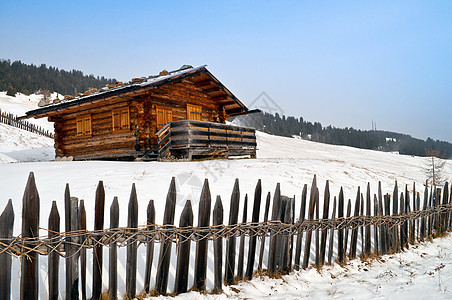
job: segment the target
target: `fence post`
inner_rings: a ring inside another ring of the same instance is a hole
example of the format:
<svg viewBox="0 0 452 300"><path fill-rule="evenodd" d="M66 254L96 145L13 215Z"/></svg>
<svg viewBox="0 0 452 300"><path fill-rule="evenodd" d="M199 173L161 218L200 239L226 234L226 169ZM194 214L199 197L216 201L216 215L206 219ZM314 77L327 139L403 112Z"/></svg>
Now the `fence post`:
<svg viewBox="0 0 452 300"><path fill-rule="evenodd" d="M206 291L206 274L207 266L208 244L208 239L204 238L197 242L196 246L195 269L194 282L194 286L197 290L202 291ZM208 227L210 223L211 203L211 195L209 186L208 179L205 179L202 190L200 198L198 214L198 227L203 228Z"/></svg>
<svg viewBox="0 0 452 300"><path fill-rule="evenodd" d="M333 252L334 234L334 228L331 228L330 231L329 247L328 256L328 264L331 264L332 260ZM336 215L336 195L334 198L333 204L332 219L335 219Z"/></svg>
<svg viewBox="0 0 452 300"><path fill-rule="evenodd" d="M365 229L365 255L366 257L370 256L371 252L371 230L370 225L367 225ZM369 219L371 215L371 198L370 187L370 183L367 184L366 199L366 215Z"/></svg>
<svg viewBox="0 0 452 300"><path fill-rule="evenodd" d="M381 252L380 250L381 246L379 244L379 232L378 234L379 227L378 225L374 225L374 254L378 256L379 254L380 256ZM379 211L377 195L375 193L374 196L374 215L375 217L379 216Z"/></svg>
<svg viewBox="0 0 452 300"><path fill-rule="evenodd" d="M379 241L380 239L379 246L379 250L380 248L379 254L382 255L386 254L385 251L386 245L384 225L380 225L379 228ZM383 216L383 198L381 186L381 181L379 181L378 186L378 214L379 216Z"/></svg>
<svg viewBox="0 0 452 300"><path fill-rule="evenodd" d="M255 232L252 232L249 243L248 254L247 268L245 274L245 278L249 281L252 277L254 268L255 256L257 237ZM262 191L261 180L259 179L255 189L254 198L252 217L251 223L255 224L259 222L259 215L261 203L261 197Z"/></svg>
<svg viewBox="0 0 452 300"><path fill-rule="evenodd" d="M214 288L213 292L218 293L222 291L222 262L223 238L218 238L213 241L214 245ZM220 196L217 196L213 212L213 225L217 227L223 225L223 207L222 202Z"/></svg>
<svg viewBox="0 0 452 300"><path fill-rule="evenodd" d="M300 229L298 229L295 256L294 266L295 270L299 270L300 266L300 259L301 255L302 243L303 231ZM307 194L307 184L304 184L302 192L301 203L300 207L299 220L300 225L304 223L305 217L306 204Z"/></svg>
<svg viewBox="0 0 452 300"><path fill-rule="evenodd" d="M310 194L310 203L309 207L308 216L309 220L313 220L314 216L316 199L317 191L316 175L315 174L312 183ZM308 230L306 234L305 249L302 268L305 269L308 267L309 261L311 244L312 234L312 230Z"/></svg>
<svg viewBox="0 0 452 300"><path fill-rule="evenodd" d="M160 246L159 262L158 264L156 280L156 285L155 289L159 294L166 295L167 291L168 278L169 272L169 268L171 256L172 240L171 236L165 237ZM176 193L175 178L173 177L171 181L168 193L166 198L166 202L163 220L163 225L169 225L165 228L171 227L174 223L174 219L176 200Z"/></svg>
<svg viewBox="0 0 452 300"><path fill-rule="evenodd" d="M10 254L6 252L0 254L0 266L2 266L3 270L0 274L0 299L10 299L11 287L11 268L12 258ZM14 221L14 212L11 199L9 199L7 204L4 210L0 216L0 239L9 239L12 237Z"/></svg>
<svg viewBox="0 0 452 300"><path fill-rule="evenodd" d="M97 236L95 239L95 246L93 252L93 277L92 296L93 300L101 299L102 287L102 266L103 258L102 247L100 243L97 242L101 239ZM99 231L103 230L104 220L105 195L105 191L103 185L103 181L99 181L96 191L95 202L95 213L94 230Z"/></svg>
<svg viewBox="0 0 452 300"><path fill-rule="evenodd" d="M71 284L70 288L71 292L71 299L79 299L79 272L78 263L79 253L77 250L76 246L71 246L71 256L70 254L72 268L71 279ZM79 215L78 198L76 197L71 197L71 232L77 232L79 229L78 218L79 220Z"/></svg>
<svg viewBox="0 0 452 300"><path fill-rule="evenodd" d="M144 289L146 293L148 293L150 288L150 281L154 251L154 236L152 239L147 242L146 257L145 276ZM150 200L148 204L147 211L147 229L150 230L154 230L155 226L155 211L154 200Z"/></svg>
<svg viewBox="0 0 452 300"><path fill-rule="evenodd" d="M269 247L268 266L268 272L271 276L276 272L277 258L277 251L278 237L275 232L275 230L270 230L270 243ZM273 200L272 211L272 216L271 221L279 221L280 219L281 196L280 191L280 184L278 183L276 187Z"/></svg>
<svg viewBox="0 0 452 300"><path fill-rule="evenodd" d="M179 238L177 249L177 263L175 280L174 293L176 294L183 293L187 292L187 288L189 273L188 275L190 252L191 240L189 239L190 231L189 227L193 227L193 213L191 204L191 200L187 200L181 215L179 224L179 228L184 229L179 236L178 240Z"/></svg>
<svg viewBox="0 0 452 300"><path fill-rule="evenodd" d="M407 236L406 235L406 228L407 222L405 221L404 220L400 226L400 250L403 250L406 245L405 241L406 241ZM403 192L401 192L400 197L400 208L399 213L402 217L405 213L405 197Z"/></svg>
<svg viewBox="0 0 452 300"><path fill-rule="evenodd" d="M87 248L83 247L80 250L80 265L81 271L80 269L81 277L81 284L82 300L86 300L86 249ZM80 200L79 215L79 223L80 231L86 232L86 212L84 204L84 200ZM80 239L80 244L84 246L85 240L85 236L81 236Z"/></svg>
<svg viewBox="0 0 452 300"><path fill-rule="evenodd" d="M229 237L226 242L226 247L225 270L225 280L226 284L233 284L234 282L235 257L236 251L236 241L235 237ZM233 225L237 224L238 220L238 215L240 196L239 185L239 181L240 180L236 179L231 197L229 215L229 225Z"/></svg>
<svg viewBox="0 0 452 300"><path fill-rule="evenodd" d="M350 251L349 255L350 259L354 259L356 258L357 248L358 232L358 228L357 227L353 229L352 230L350 245ZM357 217L359 216L360 208L360 187L358 186L354 209L354 216Z"/></svg>
<svg viewBox="0 0 452 300"><path fill-rule="evenodd" d="M343 250L344 256L344 260L347 254L348 243L349 229L348 227L343 230L345 230L344 245L344 252ZM351 201L349 198L347 206L346 218L349 218L351 214Z"/></svg>
<svg viewBox="0 0 452 300"><path fill-rule="evenodd" d="M33 239L39 237L39 216L40 204L39 195L36 186L33 172L30 172L23 196L22 205L22 238L28 238ZM38 260L38 252L32 251L26 256L22 256L21 263L20 299L38 299L38 295L39 291L38 287L39 277L38 269L39 265Z"/></svg>
<svg viewBox="0 0 452 300"><path fill-rule="evenodd" d="M318 227L315 231L315 265L318 271L320 268L320 233ZM315 219L318 220L320 219L319 214L319 191L317 187L316 191L316 195L315 214Z"/></svg>
<svg viewBox="0 0 452 300"><path fill-rule="evenodd" d="M265 245L265 240L266 236L264 234L261 238L260 252L259 255L258 270L261 271L262 271L263 258ZM268 192L266 200L264 215L264 222L265 224L268 220L269 208L270 204L271 196L270 192Z"/></svg>
<svg viewBox="0 0 452 300"><path fill-rule="evenodd" d="M65 230L66 234L65 241L66 241L65 245L65 262L66 266L65 267L66 272L65 275L65 299L71 299L71 295L72 273L71 244L71 238L69 233L71 232L71 200L70 193L69 184L66 184L64 198L65 223Z"/></svg>
<svg viewBox="0 0 452 300"><path fill-rule="evenodd" d="M136 286L137 252L137 243L135 239L131 242L129 241L127 245L126 284L126 297L133 299L135 295L136 291ZM135 183L133 183L128 206L128 221L127 223L130 233L133 234L136 232L138 225L138 204Z"/></svg>
<svg viewBox="0 0 452 300"><path fill-rule="evenodd" d="M445 182L443 190L443 199L442 203L443 205L447 205L448 204L449 194L449 189L448 182ZM447 226L446 225L448 222L448 213L443 211L442 216L441 229L441 233L443 233L447 230Z"/></svg>
<svg viewBox="0 0 452 300"><path fill-rule="evenodd" d="M117 247L116 243L113 239L109 246L109 299L113 300L117 300ZM114 197L113 201L110 207L110 228L113 229L117 228L119 225L119 207L118 198Z"/></svg>
<svg viewBox="0 0 452 300"><path fill-rule="evenodd" d="M364 227L364 226L361 225L360 227L361 241L361 257L364 257L365 245ZM360 212L360 216L364 216L364 198L362 192L360 196L361 201Z"/></svg>
<svg viewBox="0 0 452 300"><path fill-rule="evenodd" d="M338 229L338 236L337 234L338 242L338 261L341 263L345 262L344 261L344 236L343 229ZM344 196L342 187L341 187L339 195L338 204L338 217L339 219L343 218L344 214Z"/></svg>
<svg viewBox="0 0 452 300"><path fill-rule="evenodd" d="M237 278L241 280L242 278L243 280L244 259L244 252L245 238L245 234L241 233L239 245L239 253L237 271ZM247 193L245 196L243 209L242 214L242 224L246 224L247 220L247 208L248 198Z"/></svg>
<svg viewBox="0 0 452 300"><path fill-rule="evenodd" d="M393 248L393 252L398 252L400 244L399 243L399 232L398 225L394 225L392 230L392 234L393 240L392 244ZM394 216L398 215L398 204L399 206L398 199L398 186L397 181L395 181L395 185L393 193L393 206L392 215Z"/></svg>
<svg viewBox="0 0 452 300"><path fill-rule="evenodd" d="M323 219L328 219L329 207L330 198L329 185L329 181L327 180L326 182L324 196L323 215ZM323 228L322 233L320 249L320 265L324 265L325 261L326 243L328 230Z"/></svg>
<svg viewBox="0 0 452 300"><path fill-rule="evenodd" d="M53 248L58 246L58 242L50 242L49 246L50 246L48 257L48 284L49 292L48 290L49 299L58 299L59 290L58 283L59 275L58 277L59 263L59 255L57 249ZM49 228L48 236L51 240L54 238L59 236L60 228L60 218L56 204L56 201L53 200L50 214L48 220L48 230Z"/></svg>

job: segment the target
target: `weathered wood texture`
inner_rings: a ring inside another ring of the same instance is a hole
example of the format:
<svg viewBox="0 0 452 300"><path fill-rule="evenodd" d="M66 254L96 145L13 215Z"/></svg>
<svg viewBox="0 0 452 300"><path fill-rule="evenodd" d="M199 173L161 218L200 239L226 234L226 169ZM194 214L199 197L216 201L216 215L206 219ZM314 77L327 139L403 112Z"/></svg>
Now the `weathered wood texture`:
<svg viewBox="0 0 452 300"><path fill-rule="evenodd" d="M40 202L39 195L36 186L33 172L30 172L23 196L22 205L22 237L27 238L35 238L39 236L39 224ZM37 252L32 252L21 258L21 270L20 293L20 298L23 300L27 300L38 299L39 290L38 285L39 280L38 273L38 261L39 257Z"/></svg>
<svg viewBox="0 0 452 300"><path fill-rule="evenodd" d="M98 243L93 250L93 275L92 296L93 300L101 299L102 287L102 267L103 257L102 246ZM105 195L105 189L104 191L103 181L99 181L96 191L95 200L95 211L94 230L103 230L104 222Z"/></svg>
<svg viewBox="0 0 452 300"><path fill-rule="evenodd" d="M214 287L213 292L218 293L222 291L222 273L223 239L219 237L217 240L213 241L214 245ZM223 212L224 214L221 198L220 196L217 196L213 212L213 226L218 226L223 225Z"/></svg>
<svg viewBox="0 0 452 300"><path fill-rule="evenodd" d="M170 238L167 238L161 243L160 250L158 268L157 267L156 283L155 290L160 294L166 295L167 291L168 278L169 274L169 270L171 255L172 242ZM176 198L176 189L175 178L173 177L171 181L168 193L166 198L166 202L164 214L163 219L163 225L174 225L175 212Z"/></svg>
<svg viewBox="0 0 452 300"><path fill-rule="evenodd" d="M248 255L247 268L245 274L245 278L250 281L254 270L257 236L251 236L250 238L248 251ZM259 223L259 216L261 200L262 188L261 180L259 179L255 189L253 208L251 223Z"/></svg>
<svg viewBox="0 0 452 300"><path fill-rule="evenodd" d="M150 282L152 266L154 253L154 239L152 238L147 242L146 247L146 257L145 274L144 289L146 293L148 293L150 289ZM155 211L154 200L150 200L148 204L147 211L147 228L152 231L155 227Z"/></svg>
<svg viewBox="0 0 452 300"><path fill-rule="evenodd" d="M137 263L137 241L130 241L127 246L126 272L126 297L133 299L136 293L136 285ZM129 200L128 209L128 217L127 226L132 234L135 232L138 225L138 203L136 189L135 184L133 184Z"/></svg>
<svg viewBox="0 0 452 300"><path fill-rule="evenodd" d="M109 250L109 299L113 300L117 299L117 290L118 286L117 273L117 246L115 242L111 242ZM119 207L118 198L114 197L113 201L110 207L110 228L115 229L113 228L118 228L119 224Z"/></svg>
<svg viewBox="0 0 452 300"><path fill-rule="evenodd" d="M187 288L189 275L189 265L190 251L191 241L186 237L190 234L188 229L187 231L182 233L178 238L177 258L176 275L175 280L174 293L177 294L187 292ZM193 212L190 200L187 200L183 210L181 214L179 225L180 228L188 228L193 226Z"/></svg>
<svg viewBox="0 0 452 300"><path fill-rule="evenodd" d="M195 267L194 286L196 290L202 291L206 291L206 281L207 263L208 239L203 239L198 241L196 247ZM198 227L207 227L210 225L211 203L211 196L210 191L209 184L207 179L205 179L202 190L200 198L198 216Z"/></svg>
<svg viewBox="0 0 452 300"><path fill-rule="evenodd" d="M0 266L2 266L3 270L0 274L0 299L10 299L11 291L11 269L12 257L7 253L0 253ZM0 239L10 239L13 233L14 217L14 212L11 199L9 199L7 204L4 210L0 216Z"/></svg>
<svg viewBox="0 0 452 300"><path fill-rule="evenodd" d="M236 237L230 237L226 244L225 272L225 283L230 285L234 283L235 260L236 252ZM229 215L229 225L233 225L237 224L238 220L238 216L240 197L239 185L239 181L240 180L236 179L231 197Z"/></svg>

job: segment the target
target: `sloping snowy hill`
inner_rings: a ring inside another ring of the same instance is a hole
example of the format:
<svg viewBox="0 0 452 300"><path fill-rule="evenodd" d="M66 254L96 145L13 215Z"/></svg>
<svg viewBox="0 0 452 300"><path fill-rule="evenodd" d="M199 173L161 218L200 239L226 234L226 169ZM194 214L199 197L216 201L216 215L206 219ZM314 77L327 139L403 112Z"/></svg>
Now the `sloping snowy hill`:
<svg viewBox="0 0 452 300"><path fill-rule="evenodd" d="M274 136L257 132L258 152L257 159L215 160L195 162L53 162L53 140L0 124L0 211L4 208L8 199L12 199L16 213L14 234L19 234L22 195L29 172L34 172L41 203L41 228L46 226L52 200L57 202L63 224L63 199L65 184L70 183L71 195L85 200L88 228L92 230L94 221L94 194L99 180L103 181L105 187L107 212L114 196L118 196L120 203L120 226L126 226L127 203L132 184L136 184L139 203L139 224L145 224L146 204L154 198L157 210L156 222L161 225L165 200L171 177L176 177L178 195L175 219L179 217L186 199L192 199L196 221L199 196L204 178L208 178L213 199L219 194L223 201L225 215L229 214L229 201L235 178L239 178L242 202L245 194L252 196L258 179L262 179L263 194L274 191L276 184L280 182L282 195L295 196L299 201L303 185L312 182L313 174L317 175L321 200L326 179L330 181L330 189L333 196L338 195L340 187L344 187L345 199L354 199L358 185L363 189L370 181L372 192L376 192L378 180L382 182L383 192L391 193L396 179L401 190L408 183L410 191L415 181L418 190L422 190L425 179L422 169L425 158L406 156L341 146L336 146L295 139ZM384 299L393 297L410 299L412 295L417 295L419 288L409 276L408 267L402 271L393 265L385 270L385 264L370 267L368 273L362 273L363 265L357 262L343 268L335 266L318 274L313 270L294 274L281 281L255 279L250 283L240 284L238 294L227 287L226 294L219 297L247 298L272 296L276 298L319 297L367 298L373 295ZM439 260L447 266L424 280L421 285L435 283L441 273L441 280L451 283L452 258L439 250L446 243L452 243L452 239L448 238L407 253L385 258L390 263L413 261L419 274L420 270L434 270ZM19 114L36 107L36 99L33 108L31 99L10 99L0 93L0 109ZM144 272L144 248L140 247L137 289L142 289ZM427 295L448 299L451 294L434 286ZM120 263L120 290L123 295L125 274L125 255ZM361 284L349 288L345 283L353 284L350 278L357 278L361 273L366 275ZM42 299L46 296L45 270L43 266L40 286ZM452 165L449 160L446 165L446 175L452 180ZM18 265L15 264L13 286L18 284ZM209 259L208 278L212 278L213 262ZM425 259L420 260L417 256L423 252L429 252ZM171 270L169 285L172 289L174 269ZM109 225L109 214L106 213L105 227ZM108 273L105 269L105 288L108 283ZM37 120L50 129L52 124ZM189 297L198 298L200 294L190 293ZM213 281L207 280L208 289L213 286ZM382 275L382 282L371 279ZM13 289L14 295L18 298L18 291ZM391 288L378 288L384 284ZM364 289L366 293L360 294L359 289ZM44 267L47 259L41 259ZM345 278L347 273L355 277ZM299 202L295 209L299 212ZM153 269L153 279L157 270ZM189 284L194 280L190 277Z"/></svg>

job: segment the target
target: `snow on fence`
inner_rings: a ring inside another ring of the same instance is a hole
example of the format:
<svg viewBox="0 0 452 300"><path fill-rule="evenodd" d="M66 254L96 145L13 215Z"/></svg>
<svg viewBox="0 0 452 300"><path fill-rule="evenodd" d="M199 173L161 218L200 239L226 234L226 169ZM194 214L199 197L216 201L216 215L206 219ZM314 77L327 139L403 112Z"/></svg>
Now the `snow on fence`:
<svg viewBox="0 0 452 300"><path fill-rule="evenodd" d="M0 123L2 123L28 131L44 136L51 138L55 135L48 130L45 130L41 127L24 120L18 120L18 117L13 115L13 114L3 111L0 110Z"/></svg>
<svg viewBox="0 0 452 300"><path fill-rule="evenodd" d="M308 195L308 186L304 184L298 219L295 218L295 199L281 195L279 183L276 188L270 210L271 193L266 196L264 217L260 218L262 190L260 179L255 189L251 221L247 216L248 197L245 198L241 223L238 215L240 200L239 183L236 179L231 198L228 225L224 225L222 200L218 195L212 211L209 185L206 178L200 198L198 220L195 227L191 202L187 201L180 217L179 226L175 226L176 187L174 177L171 182L167 196L162 226L155 224L155 209L153 200L149 201L147 209L147 222L145 226L138 226L138 207L136 190L133 184L128 207L127 227L119 227L119 213L118 198L114 198L110 208L110 228L104 228L105 191L101 180L96 190L94 230L87 230L84 201L70 196L69 185L66 186L64 201L65 233L60 231L60 216L55 202L53 202L48 221L48 235L39 237L39 197L33 173L30 173L23 197L22 224L22 235L12 237L14 214L11 199L0 217L0 264L4 270L0 273L0 299L10 299L12 257L21 257L21 280L20 289L21 299L38 299L38 255L48 255L48 299L59 299L59 260L62 256L65 261L65 290L62 296L66 299L79 299L80 287L82 299L86 299L87 275L86 251L93 250L92 282L92 299L102 298L102 271L108 263L108 293L111 300L118 298L118 247L126 247L126 298L133 298L136 294L138 243L146 245L146 257L144 283L144 292L154 295L172 293L177 294L187 292L189 276L193 275L193 290L206 291L206 275L209 243L213 243L214 279L213 293L221 292L223 284L232 284L240 280L249 280L257 273L274 276L309 267L310 257L314 257L313 266L317 268L335 261L341 263L359 256L363 258L401 251L416 242L440 236L451 228L452 216L452 194L447 183L442 189L425 187L422 205L421 197L414 184L411 197L407 187L399 194L397 183L392 194L383 195L380 184L372 199L369 183L365 197L358 188L352 216L352 203L350 199L346 205L342 188L330 207L329 181L326 182L322 215L320 211L319 191L315 175ZM177 247L177 259L174 286L167 286L173 244ZM160 244L154 285L150 282L155 242ZM189 274L190 246L196 243L194 272ZM102 247L109 247L109 261L103 261ZM249 244L247 260L245 265L245 236ZM263 269L263 260L268 257L267 268ZM332 248L336 238L337 250ZM261 240L257 250L257 238ZM312 255L311 246L315 249Z"/></svg>

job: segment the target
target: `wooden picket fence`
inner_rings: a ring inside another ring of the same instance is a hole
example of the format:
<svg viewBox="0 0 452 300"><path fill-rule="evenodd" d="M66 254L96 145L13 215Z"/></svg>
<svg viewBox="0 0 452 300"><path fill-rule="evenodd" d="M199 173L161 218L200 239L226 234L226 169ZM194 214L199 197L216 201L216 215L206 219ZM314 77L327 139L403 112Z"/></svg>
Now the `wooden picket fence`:
<svg viewBox="0 0 452 300"><path fill-rule="evenodd" d="M0 108L0 123L1 123L31 132L44 136L45 136L53 139L54 135L51 131L47 130L46 130L39 126L31 123L25 120L19 120L18 117L10 113L3 111Z"/></svg>
<svg viewBox="0 0 452 300"><path fill-rule="evenodd" d="M407 188L399 194L397 181L392 194L383 195L380 182L377 193L372 196L369 183L364 196L358 187L352 215L352 201L345 202L343 190L331 200L328 180L325 186L322 214L320 210L319 191L315 175L308 196L308 187L305 183L302 191L299 215L296 220L295 199L281 195L280 184L276 186L271 209L271 194L267 193L263 218L260 218L262 191L261 180L256 183L251 219L248 219L248 195L244 198L242 219L239 223L240 192L238 179L235 181L230 202L228 225L224 225L222 200L218 195L212 210L209 183L205 180L199 202L198 222L195 227L191 202L187 200L180 217L179 226L175 226L176 186L174 177L171 182L167 196L162 225L155 224L155 209L153 199L148 202L146 226L138 226L138 205L135 185L132 186L128 207L127 227L119 227L119 211L118 198L114 198L110 208L110 228L104 228L105 193L103 183L99 182L96 192L94 230L87 230L84 201L71 196L68 184L64 195L65 233L60 233L60 216L55 202L53 202L48 221L48 235L38 237L40 204L33 173L30 173L23 197L22 218L22 235L12 237L14 214L11 199L0 217L0 264L4 270L0 274L0 299L10 299L11 281L11 256L21 257L21 280L20 287L21 299L38 299L38 255L48 255L48 290L50 299L57 299L59 295L58 284L59 258L64 257L66 266L64 299L87 298L86 291L87 250L93 250L92 283L92 299L100 299L102 295L102 265L108 264L108 291L110 299L117 299L118 293L117 253L118 247L127 247L126 282L126 298L132 299L136 294L137 258L138 243L146 245L146 261L144 281L144 293L152 295L185 293L188 288L190 249L192 243L196 244L193 290L206 291L208 244L213 242L214 282L213 294L221 292L224 284L230 285L240 280L249 280L258 273L275 276L310 267L310 258L315 257L313 266L317 268L335 261L341 263L357 257L367 258L401 251L411 244L440 236L451 228L452 218L452 196L447 182L442 189L425 186L423 201L414 184L412 192ZM177 248L176 273L174 287L168 287L168 277L173 243ZM161 243L154 285L150 282L155 243ZM109 262L103 262L102 247L109 247ZM248 253L245 265L245 237L248 237ZM268 255L267 269L263 268L264 253ZM268 250L265 252L265 239L269 237ZM258 237L261 246L257 249ZM337 250L333 246L336 238ZM315 249L311 255L311 246ZM223 263L223 248L225 252Z"/></svg>

